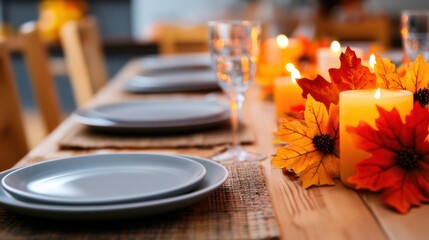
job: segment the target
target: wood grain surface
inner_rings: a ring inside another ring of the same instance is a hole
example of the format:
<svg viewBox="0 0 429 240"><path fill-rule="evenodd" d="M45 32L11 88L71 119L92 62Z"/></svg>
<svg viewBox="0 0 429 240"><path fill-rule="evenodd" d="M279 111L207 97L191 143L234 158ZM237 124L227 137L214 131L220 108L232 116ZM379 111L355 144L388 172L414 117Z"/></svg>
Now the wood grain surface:
<svg viewBox="0 0 429 240"><path fill-rule="evenodd" d="M247 93L244 108L250 108L250 114L247 116L252 123L256 136L256 143L245 147L252 151L261 151L267 154L267 158L259 163L264 175L282 239L428 239L429 231L427 224L429 220L429 206L425 205L419 208L413 208L409 214L401 215L381 204L379 200L379 195L375 194L355 191L344 186L338 181L335 187L314 187L307 190L302 188L298 178L284 175L280 169L273 168L270 163L272 156L275 152L273 144L273 134L276 130L274 106L272 102L262 100L256 83ZM23 159L16 165L20 166L28 164L36 159L43 159L98 152L135 151L143 151L145 150L111 149L83 150L59 150L57 142L66 134L78 125L68 118L43 142L35 148ZM136 97L118 94L122 87L123 82L130 76L139 71L138 61L130 61L116 77L87 104L92 105ZM222 148L212 149L182 149L157 149L156 151L175 153L183 153L206 157L222 150Z"/></svg>

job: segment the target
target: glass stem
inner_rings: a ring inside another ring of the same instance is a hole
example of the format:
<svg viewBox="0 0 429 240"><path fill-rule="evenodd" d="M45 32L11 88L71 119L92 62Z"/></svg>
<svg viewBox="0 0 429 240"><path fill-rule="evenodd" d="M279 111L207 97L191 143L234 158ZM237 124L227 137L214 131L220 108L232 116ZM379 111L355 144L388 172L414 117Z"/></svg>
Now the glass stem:
<svg viewBox="0 0 429 240"><path fill-rule="evenodd" d="M239 119L239 115L242 104L244 100L244 97L242 93L230 92L229 95L231 113L232 143L232 147L235 148L239 148L240 146L240 131L239 126L240 122Z"/></svg>

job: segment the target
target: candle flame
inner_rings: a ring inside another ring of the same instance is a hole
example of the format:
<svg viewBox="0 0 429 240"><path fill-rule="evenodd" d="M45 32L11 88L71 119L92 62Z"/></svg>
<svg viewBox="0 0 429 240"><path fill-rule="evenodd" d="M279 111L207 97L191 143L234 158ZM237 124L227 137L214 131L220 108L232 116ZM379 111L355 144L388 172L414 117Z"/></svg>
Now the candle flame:
<svg viewBox="0 0 429 240"><path fill-rule="evenodd" d="M331 51L335 53L337 53L341 50L341 46L339 42L337 41L332 41L331 46Z"/></svg>
<svg viewBox="0 0 429 240"><path fill-rule="evenodd" d="M288 72L292 73L292 72L295 68L294 64L290 63L287 63L285 67L285 68Z"/></svg>
<svg viewBox="0 0 429 240"><path fill-rule="evenodd" d="M287 47L289 43L289 41L287 37L288 36L282 35L284 34L279 34L276 38L277 45L281 48L282 48L282 49Z"/></svg>
<svg viewBox="0 0 429 240"><path fill-rule="evenodd" d="M376 58L374 54L371 54L369 58L369 64L372 69L374 69L376 62Z"/></svg>
<svg viewBox="0 0 429 240"><path fill-rule="evenodd" d="M292 81L296 83L296 79L300 79L301 78L301 74L300 74L299 70L294 68L291 72L291 77Z"/></svg>
<svg viewBox="0 0 429 240"><path fill-rule="evenodd" d="M374 95L374 98L379 99L380 99L381 95L381 92L379 87Z"/></svg>

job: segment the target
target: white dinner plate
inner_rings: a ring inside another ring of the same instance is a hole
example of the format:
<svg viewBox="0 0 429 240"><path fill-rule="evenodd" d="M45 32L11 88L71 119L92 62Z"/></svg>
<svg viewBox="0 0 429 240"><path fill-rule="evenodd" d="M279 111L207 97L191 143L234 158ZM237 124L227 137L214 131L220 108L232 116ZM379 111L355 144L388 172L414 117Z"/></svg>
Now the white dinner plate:
<svg viewBox="0 0 429 240"><path fill-rule="evenodd" d="M138 130L146 132L186 131L202 129L223 124L227 122L229 118L229 109L227 105L218 101L210 101L203 99L189 99L185 100L181 99L166 99L162 100L158 100L131 102L124 102L102 105L92 108L79 110L73 113L72 117L80 123L99 130L128 131L133 131Z"/></svg>
<svg viewBox="0 0 429 240"><path fill-rule="evenodd" d="M167 92L188 91L209 90L218 89L219 87L215 75L211 69L205 70L183 71L167 71L160 73L152 75L137 75L130 78L125 84L125 90L131 92L137 93L154 92Z"/></svg>
<svg viewBox="0 0 429 240"><path fill-rule="evenodd" d="M141 58L140 63L140 67L141 71L146 73L150 72L170 70L175 69L194 68L210 68L211 62L210 54L206 53L194 53L192 54L177 54L169 56L162 56L158 55L148 56Z"/></svg>
<svg viewBox="0 0 429 240"><path fill-rule="evenodd" d="M43 203L27 202L19 200L13 197L0 186L0 205L11 211L30 216L55 219L76 220L103 220L120 219L138 217L144 217L167 212L183 208L199 201L215 190L224 183L228 176L228 171L221 165L212 161L194 157L186 156L182 156L193 160L203 165L206 169L207 173L200 184L192 191L181 195L155 200L99 205L55 205ZM13 169L0 173L0 179L15 170Z"/></svg>
<svg viewBox="0 0 429 240"><path fill-rule="evenodd" d="M199 163L179 156L159 154L97 154L72 157L30 165L9 173L2 180L2 187L16 198L28 201L46 202L56 204L106 204L110 203L140 201L151 199L158 199L176 195L192 190L202 180L206 173L205 168Z"/></svg>

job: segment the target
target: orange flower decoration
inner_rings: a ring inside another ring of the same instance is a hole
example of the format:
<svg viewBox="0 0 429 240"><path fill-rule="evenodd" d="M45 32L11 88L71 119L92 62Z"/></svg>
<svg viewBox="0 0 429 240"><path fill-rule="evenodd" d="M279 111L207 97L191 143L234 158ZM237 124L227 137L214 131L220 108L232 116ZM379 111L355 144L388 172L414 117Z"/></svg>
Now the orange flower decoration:
<svg viewBox="0 0 429 240"><path fill-rule="evenodd" d="M425 108L416 103L413 110L406 118L406 122L403 123L397 110L394 109L390 112L378 107L380 116L376 121L376 126L378 130L374 129L365 122L361 122L358 127L348 127L347 131L354 134L358 147L372 154L372 156L359 162L356 167L357 175L350 177L349 181L356 184L356 189L367 189L373 191L382 191L381 200L401 213L407 213L411 206L418 206L423 202L429 202L429 144L427 140L429 121L429 111Z"/></svg>
<svg viewBox="0 0 429 240"><path fill-rule="evenodd" d="M330 114L329 114L324 104L314 100L311 95L308 95L305 108L304 115L305 122L297 120L293 121L285 121L279 126L279 130L277 134L281 140L289 143L289 146L278 148L276 155L272 160L272 164L279 168L285 168L300 175L303 187L307 188L314 185L334 185L333 177L339 177L339 160L338 121L337 106L331 103Z"/></svg>

